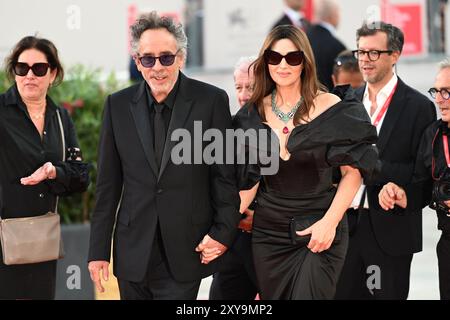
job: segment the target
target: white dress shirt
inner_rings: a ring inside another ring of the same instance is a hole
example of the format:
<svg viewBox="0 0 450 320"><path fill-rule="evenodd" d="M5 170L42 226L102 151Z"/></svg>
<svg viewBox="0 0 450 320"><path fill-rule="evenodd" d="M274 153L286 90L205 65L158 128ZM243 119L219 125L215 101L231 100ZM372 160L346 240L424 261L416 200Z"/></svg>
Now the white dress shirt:
<svg viewBox="0 0 450 320"><path fill-rule="evenodd" d="M366 85L365 91L363 97L363 103L367 112L371 119L372 125L374 122L388 98L397 84L398 78L395 72L392 77L389 81L379 92L376 97L377 108L372 116L370 116L371 102L369 96L368 85ZM364 188L365 188L364 181L363 182L351 204L349 208L359 208L360 202ZM382 124L387 113L387 109L386 111L380 120L376 128L378 134L379 134ZM363 207L367 209L368 207L367 195L366 195Z"/></svg>

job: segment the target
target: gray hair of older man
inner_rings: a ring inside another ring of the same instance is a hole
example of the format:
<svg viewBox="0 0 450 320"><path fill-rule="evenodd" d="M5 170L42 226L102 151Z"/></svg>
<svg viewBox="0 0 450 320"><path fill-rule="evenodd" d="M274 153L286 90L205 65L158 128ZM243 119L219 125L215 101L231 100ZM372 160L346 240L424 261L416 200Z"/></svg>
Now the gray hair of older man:
<svg viewBox="0 0 450 320"><path fill-rule="evenodd" d="M315 14L316 18L320 21L328 21L336 14L339 9L339 6L336 0L315 0L314 3Z"/></svg>
<svg viewBox="0 0 450 320"><path fill-rule="evenodd" d="M443 70L444 69L450 68L450 58L448 57L446 58L440 62L438 66L439 66L439 71Z"/></svg>
<svg viewBox="0 0 450 320"><path fill-rule="evenodd" d="M188 41L182 25L176 23L172 18L168 17L160 17L156 11L151 11L153 12L142 14L130 28L131 36L131 45L133 54L137 54L139 46L139 42L142 35L145 31L149 30L162 29L166 29L169 33L173 35L177 43L177 48L182 54L184 58L186 58Z"/></svg>
<svg viewBox="0 0 450 320"><path fill-rule="evenodd" d="M250 68L252 64L257 58L256 56L249 56L247 57L243 57L239 58L239 59L235 65L234 71L233 73L234 77L237 72L248 73Z"/></svg>

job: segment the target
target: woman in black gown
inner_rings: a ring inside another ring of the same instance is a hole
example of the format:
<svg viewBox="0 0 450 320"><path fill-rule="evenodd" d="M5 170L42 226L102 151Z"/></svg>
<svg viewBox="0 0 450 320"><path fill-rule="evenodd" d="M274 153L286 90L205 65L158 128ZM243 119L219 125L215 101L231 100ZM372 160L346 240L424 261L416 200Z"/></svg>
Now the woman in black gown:
<svg viewBox="0 0 450 320"><path fill-rule="evenodd" d="M255 90L250 102L240 110L234 119L234 128L251 129L265 129L269 137L279 149L279 168L275 175L264 175L261 166L257 164L248 164L239 166L241 213L255 198L257 203L255 210L252 238L255 266L262 299L333 299L337 281L345 258L348 242L347 222L343 217L361 183L361 173L370 175L376 164L377 154L374 145L378 136L362 104L355 99L352 90L340 90L340 97L321 91L316 75L315 62L309 42L303 32L292 26L278 26L268 35L254 65L255 79ZM333 183L333 168L339 168L342 176L337 187ZM245 149L248 158L254 147L247 142ZM277 154L278 150L270 150Z"/></svg>
<svg viewBox="0 0 450 320"><path fill-rule="evenodd" d="M9 76L15 80L15 84L0 96L0 215L2 219L38 216L55 210L56 197L86 190L89 180L87 165L81 162L74 126L67 111L55 105L46 94L50 86L61 81L63 77L63 71L55 46L48 40L29 36L19 41L6 61L6 70ZM56 260L32 264L4 265L0 249L0 299L53 299L55 294L56 270ZM64 132L66 146L72 153L66 152L68 161L62 161L62 140L57 111L59 111Z"/></svg>

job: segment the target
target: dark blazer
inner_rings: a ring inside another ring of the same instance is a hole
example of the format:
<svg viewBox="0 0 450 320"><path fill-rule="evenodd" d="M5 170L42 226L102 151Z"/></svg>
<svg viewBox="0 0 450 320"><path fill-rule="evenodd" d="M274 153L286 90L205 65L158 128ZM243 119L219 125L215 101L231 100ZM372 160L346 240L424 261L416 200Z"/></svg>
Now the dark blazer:
<svg viewBox="0 0 450 320"><path fill-rule="evenodd" d="M283 25L293 25L293 24L290 18L285 14L283 14L274 24L272 27L272 29L273 29L278 26ZM305 32L307 32L311 26L311 24L306 18L302 18L304 19L301 19L302 26L302 30Z"/></svg>
<svg viewBox="0 0 450 320"><path fill-rule="evenodd" d="M385 253L394 256L411 254L422 250L422 220L421 209L412 209L408 207L403 209L397 207L393 210L385 211L379 206L378 195L382 186L390 181L402 186L409 184L413 179L414 167L421 137L426 127L436 119L436 110L433 103L426 97L407 85L399 77L397 87L382 124L377 145L381 162L381 171L370 181L366 181L370 213L370 218L375 236L380 246ZM355 92L362 101L365 88L361 87Z"/></svg>
<svg viewBox="0 0 450 320"><path fill-rule="evenodd" d="M332 76L334 60L338 55L341 52L347 48L342 43L342 42L333 36L332 33L321 25L316 24L309 29L307 34L315 57L318 77L320 82L326 86L330 92L333 88Z"/></svg>
<svg viewBox="0 0 450 320"><path fill-rule="evenodd" d="M96 209L92 215L89 261L110 259L111 240L114 224L114 274L120 279L134 282L141 281L146 273L153 241L158 220L170 270L177 281L194 281L215 272L217 260L207 265L203 265L195 248L206 234L225 245L230 246L234 238L240 216L239 211L239 197L236 185L234 166L215 164L173 164L170 152L181 153L173 148L179 143L170 139L175 129L186 129L180 133L182 143L191 143L192 149L183 154L192 160L196 146L202 148L201 137L194 135L214 127L224 133L231 125L228 97L224 91L213 86L187 78L180 73L179 86L173 109L161 166L158 173L153 146L153 133L149 120L149 107L144 82L115 93L106 99L99 149ZM196 128L194 133L194 121L201 121L201 129Z"/></svg>

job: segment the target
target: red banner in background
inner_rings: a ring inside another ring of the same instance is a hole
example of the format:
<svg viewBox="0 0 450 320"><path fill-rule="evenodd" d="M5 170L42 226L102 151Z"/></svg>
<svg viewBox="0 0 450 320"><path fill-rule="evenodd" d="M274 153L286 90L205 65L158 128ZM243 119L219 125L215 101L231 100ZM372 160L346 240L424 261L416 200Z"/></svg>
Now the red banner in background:
<svg viewBox="0 0 450 320"><path fill-rule="evenodd" d="M422 15L423 6L419 3L403 4L391 4L384 0L382 2L382 20L396 26L402 30L405 36L405 40L402 55L419 55L424 53L423 33L422 24L423 24Z"/></svg>
<svg viewBox="0 0 450 320"><path fill-rule="evenodd" d="M313 0L305 0L305 7L303 11L304 14L306 19L310 21L313 21L314 16L313 7Z"/></svg>

